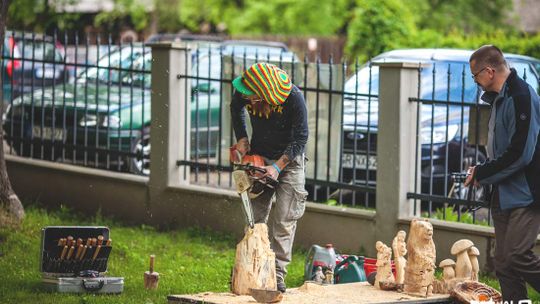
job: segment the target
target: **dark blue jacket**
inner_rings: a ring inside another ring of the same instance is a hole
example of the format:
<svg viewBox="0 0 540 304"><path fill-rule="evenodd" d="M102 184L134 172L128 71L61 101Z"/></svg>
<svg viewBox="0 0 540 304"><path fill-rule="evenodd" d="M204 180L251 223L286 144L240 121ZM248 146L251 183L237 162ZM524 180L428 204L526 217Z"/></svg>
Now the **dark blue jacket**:
<svg viewBox="0 0 540 304"><path fill-rule="evenodd" d="M505 210L527 206L533 203L540 204L540 143L539 139L540 129L540 102L539 97L532 87L519 77L513 68L500 93L488 92L483 94L482 99L492 105L491 114L496 113L494 127L489 130L493 137L493 143L492 147L494 154L492 158L476 168L476 179L482 184L493 184L498 190L501 210Z"/></svg>

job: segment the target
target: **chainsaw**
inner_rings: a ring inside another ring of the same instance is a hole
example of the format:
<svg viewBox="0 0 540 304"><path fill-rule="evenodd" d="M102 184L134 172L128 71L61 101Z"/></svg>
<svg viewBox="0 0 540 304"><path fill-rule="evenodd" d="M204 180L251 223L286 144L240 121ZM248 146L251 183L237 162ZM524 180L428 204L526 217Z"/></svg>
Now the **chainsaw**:
<svg viewBox="0 0 540 304"><path fill-rule="evenodd" d="M262 194L265 190L269 189L274 190L278 184L278 181L267 175L267 171L265 168L264 159L259 155L244 155L243 158L241 154L236 148L236 144L230 148L231 161L233 164L233 169L232 176L237 190L242 200L242 204L247 223L252 229L254 226L254 217L251 203L251 199L255 198Z"/></svg>

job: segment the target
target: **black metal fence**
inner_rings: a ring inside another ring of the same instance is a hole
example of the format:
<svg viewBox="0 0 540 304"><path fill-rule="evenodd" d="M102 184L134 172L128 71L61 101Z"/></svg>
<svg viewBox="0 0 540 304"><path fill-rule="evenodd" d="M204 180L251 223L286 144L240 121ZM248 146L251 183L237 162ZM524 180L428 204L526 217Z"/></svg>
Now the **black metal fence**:
<svg viewBox="0 0 540 304"><path fill-rule="evenodd" d="M70 37L66 32L61 36L46 36L20 32L8 32L4 49L2 70L4 99L3 104L5 110L3 122L5 137L10 153L33 158L64 162L114 170L142 173L149 169L145 166L145 145L149 139L150 111L150 51L141 44L113 45L110 37L93 37L94 44L90 44L90 38L80 41L77 34Z"/></svg>
<svg viewBox="0 0 540 304"><path fill-rule="evenodd" d="M150 169L151 50L142 44L114 45L109 37L96 37L79 40L79 35L54 35L50 37L32 33L8 32L2 57L3 97L5 142L10 153L28 157L147 175ZM201 42L193 44L191 55L192 68L177 76L191 85L190 99L191 137L189 159L178 160L178 165L190 165L190 182L232 189L228 149L235 141L230 122L229 103L233 94L232 79L253 63L262 61L274 63L286 71L305 96L308 110L310 137L307 147L307 186L310 200L331 205L343 205L362 208L375 208L376 171L378 162L377 155L379 68L375 65L334 63L330 57L327 64L300 59L297 55L283 47ZM466 58L461 60L423 60L429 67L418 70L419 94L409 100L418 104L418 135L410 141L417 146L420 172L416 172L418 191L409 192L408 197L426 216L468 222L489 223L489 208L479 197L471 197L462 185L464 173L468 167L486 159L481 127L485 119L479 99L480 90L472 81ZM527 81L538 89L538 73L517 59L509 62L519 70ZM397 60L412 61L405 56Z"/></svg>
<svg viewBox="0 0 540 304"><path fill-rule="evenodd" d="M421 155L415 158L422 163L415 167L421 171L416 173L415 188L421 190L408 193L407 197L412 200L416 211L419 204L423 216L455 221L491 225L491 217L489 201L490 190L488 186L474 187L476 186L464 187L466 173L469 167L486 161L487 125L490 110L488 104L480 102L481 90L476 84L467 63L444 61L431 62L430 67L418 69L418 96L409 98L411 102L417 103L417 127L416 146ZM507 60L511 66L519 70L520 76L538 91L539 87L538 74L529 63L508 56Z"/></svg>

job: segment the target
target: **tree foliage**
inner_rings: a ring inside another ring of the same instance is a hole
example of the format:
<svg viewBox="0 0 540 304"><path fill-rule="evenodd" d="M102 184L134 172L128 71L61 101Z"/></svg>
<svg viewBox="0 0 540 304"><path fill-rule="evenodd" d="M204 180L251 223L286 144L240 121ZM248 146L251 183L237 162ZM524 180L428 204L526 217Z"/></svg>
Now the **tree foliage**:
<svg viewBox="0 0 540 304"><path fill-rule="evenodd" d="M431 29L444 34L452 32L457 32L465 34L473 34L486 33L503 28L507 30L514 30L507 22L514 17L510 15L513 6L512 1L504 0L412 0L408 3L419 17L417 26L422 29Z"/></svg>
<svg viewBox="0 0 540 304"><path fill-rule="evenodd" d="M207 23L216 27L225 27L230 34L289 34L312 35L332 35L342 31L349 15L349 9L355 3L350 0L322 1L302 0L280 0L264 1L256 0L234 1L212 0L182 0L179 9L180 21L193 31L198 31L202 23Z"/></svg>
<svg viewBox="0 0 540 304"><path fill-rule="evenodd" d="M348 28L346 49L348 54L359 56L361 61L374 56L384 51L400 47L405 44L406 40L414 34L416 28L412 14L407 6L401 0L389 0L385 1L371 0L363 0L358 2L351 21Z"/></svg>
<svg viewBox="0 0 540 304"><path fill-rule="evenodd" d="M72 13L66 14L61 12L57 12L56 8L66 5L73 4L78 0L58 0L54 1L42 0L15 0L11 2L8 12L8 18L7 23L10 28L15 29L29 29L42 32L52 28L65 29L69 29L76 23L80 16L78 13Z"/></svg>
<svg viewBox="0 0 540 304"><path fill-rule="evenodd" d="M115 4L113 10L109 12L102 12L97 15L94 21L96 26L105 26L111 29L115 23L124 19L130 20L135 29L139 31L145 29L149 25L151 16L149 14L145 3L137 0L114 0Z"/></svg>

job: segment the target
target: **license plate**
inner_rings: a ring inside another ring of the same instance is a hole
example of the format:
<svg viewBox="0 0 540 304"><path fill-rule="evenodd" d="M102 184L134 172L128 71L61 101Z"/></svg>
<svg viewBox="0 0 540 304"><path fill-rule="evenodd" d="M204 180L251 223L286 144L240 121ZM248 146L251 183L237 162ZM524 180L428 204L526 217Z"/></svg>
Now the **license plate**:
<svg viewBox="0 0 540 304"><path fill-rule="evenodd" d="M54 138L55 141L62 141L64 137L63 129L61 128L55 128L53 131L53 128L47 127L34 126L32 130L33 136L35 138L40 138L48 140L52 140Z"/></svg>
<svg viewBox="0 0 540 304"><path fill-rule="evenodd" d="M343 168L353 168L353 161L355 164L355 168L358 169L365 169L367 164L368 171L369 170L376 170L377 168L377 161L376 156L371 155L368 157L367 155L359 154L353 155L355 154L343 154L342 162Z"/></svg>

